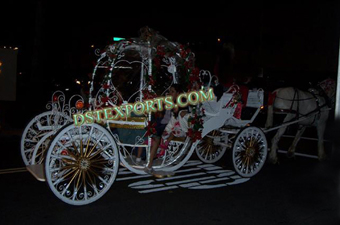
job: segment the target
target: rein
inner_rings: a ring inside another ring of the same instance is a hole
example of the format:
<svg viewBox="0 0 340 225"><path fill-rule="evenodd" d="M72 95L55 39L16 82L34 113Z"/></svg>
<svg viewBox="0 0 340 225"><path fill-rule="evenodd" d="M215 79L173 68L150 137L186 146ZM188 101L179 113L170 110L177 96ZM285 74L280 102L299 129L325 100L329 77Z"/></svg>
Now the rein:
<svg viewBox="0 0 340 225"><path fill-rule="evenodd" d="M304 101L314 99L314 97L302 99L296 99L298 100L294 99L289 99L283 98L276 96L276 98L277 98L288 101L294 101L292 102L297 101Z"/></svg>

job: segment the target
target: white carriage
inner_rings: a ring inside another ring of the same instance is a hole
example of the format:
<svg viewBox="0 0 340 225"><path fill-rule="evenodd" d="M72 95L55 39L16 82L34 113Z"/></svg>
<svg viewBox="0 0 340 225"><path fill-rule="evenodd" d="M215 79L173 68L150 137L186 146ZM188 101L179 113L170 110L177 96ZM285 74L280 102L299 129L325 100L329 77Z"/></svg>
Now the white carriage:
<svg viewBox="0 0 340 225"><path fill-rule="evenodd" d="M100 54L93 72L89 100L89 108L84 110L82 100L78 99L74 108L70 102L66 108L70 110L68 114L61 108L54 104L54 109L35 118L26 128L22 140L22 152L23 158L30 171L41 180L46 180L53 193L64 202L74 205L84 205L95 201L105 194L114 182L120 165L137 174L145 174L144 169L145 165L138 164L135 159L135 154L138 147L146 148L146 160L150 156L151 138L147 131L151 117L151 113L144 115L133 115L124 119L108 120L103 120L98 123L85 123L79 126L75 125L71 115L77 112L88 112L102 108L128 104L132 102L141 102L145 99L165 95L168 88L174 83L185 83L189 85L188 90L195 82L205 88L210 88L212 81L212 77L208 71L196 71L194 65L194 54L178 43L171 42L148 28L143 28L140 38L120 41L108 47ZM236 172L245 177L250 177L259 172L265 162L267 154L267 143L265 135L261 129L251 125L263 105L263 91L249 91L246 107L254 109L251 117L246 119L233 117L238 105L235 101L237 89L231 89L231 93L224 93L218 102L215 98L194 107L191 113L191 118L198 118L195 123L188 123L197 136L189 135L183 138L176 138L171 141L164 155L154 160L153 165L156 174L168 174L176 170L186 163L195 151L201 160L208 163L213 163L220 160L227 148L232 148L232 158ZM52 105L58 101L52 101ZM101 81L100 85L95 86Z"/></svg>

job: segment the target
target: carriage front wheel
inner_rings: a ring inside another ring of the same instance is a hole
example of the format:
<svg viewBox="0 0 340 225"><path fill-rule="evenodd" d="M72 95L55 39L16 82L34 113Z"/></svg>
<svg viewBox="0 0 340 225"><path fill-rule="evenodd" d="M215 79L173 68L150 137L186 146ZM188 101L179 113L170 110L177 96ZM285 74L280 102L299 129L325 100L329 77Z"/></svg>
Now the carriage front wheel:
<svg viewBox="0 0 340 225"><path fill-rule="evenodd" d="M61 129L52 141L48 150L45 161L45 171L47 183L52 191L58 198L67 203L73 205L84 205L96 201L106 193L114 182L116 177L119 165L119 156L118 149L114 140L109 131L100 125L96 124L91 124L83 125L78 127L72 124Z"/></svg>
<svg viewBox="0 0 340 225"><path fill-rule="evenodd" d="M241 130L237 135L234 141L232 152L232 156L233 164L235 169L238 174L244 177L251 177L255 175L260 171L264 164L266 160L267 154L267 148L268 150L266 136L260 128L250 126Z"/></svg>

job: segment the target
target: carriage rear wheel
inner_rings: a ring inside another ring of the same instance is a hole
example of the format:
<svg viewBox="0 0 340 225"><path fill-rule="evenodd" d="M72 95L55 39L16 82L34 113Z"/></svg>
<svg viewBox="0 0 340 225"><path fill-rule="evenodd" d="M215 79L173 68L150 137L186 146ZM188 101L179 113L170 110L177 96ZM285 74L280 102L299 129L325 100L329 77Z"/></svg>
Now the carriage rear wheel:
<svg viewBox="0 0 340 225"><path fill-rule="evenodd" d="M267 153L267 143L266 136L260 128L250 126L245 128L238 133L235 139L232 152L232 156L233 164L235 169L238 174L244 177L251 177L258 173L261 169L266 161Z"/></svg>
<svg viewBox="0 0 340 225"><path fill-rule="evenodd" d="M214 144L214 139L216 138L220 139L224 137L220 134L222 133L217 130L213 130L202 139L198 144L196 148L196 153L198 157L202 162L207 163L214 163L221 159L223 156L227 148L226 144L224 145L218 145Z"/></svg>
<svg viewBox="0 0 340 225"><path fill-rule="evenodd" d="M45 159L46 153L49 146L49 144L55 133L56 132L52 131L45 134L36 145L34 148L31 159L30 164L32 165L39 164L43 164Z"/></svg>
<svg viewBox="0 0 340 225"><path fill-rule="evenodd" d="M40 114L31 120L25 128L21 138L21 148L20 148L23 161L24 161L25 165L30 165L34 162L37 163L37 160L32 158L35 150L40 148L40 145L47 145L43 142L48 139L44 138L47 134L49 136L51 131L55 131L66 124L70 122L70 118L65 114L58 112L48 111Z"/></svg>
<svg viewBox="0 0 340 225"><path fill-rule="evenodd" d="M118 149L114 140L109 131L100 125L96 124L89 124L76 127L73 123L61 129L52 141L47 153L45 161L45 171L47 183L52 191L58 198L67 203L73 205L84 205L96 201L106 193L114 182L116 177L119 165L119 156Z"/></svg>

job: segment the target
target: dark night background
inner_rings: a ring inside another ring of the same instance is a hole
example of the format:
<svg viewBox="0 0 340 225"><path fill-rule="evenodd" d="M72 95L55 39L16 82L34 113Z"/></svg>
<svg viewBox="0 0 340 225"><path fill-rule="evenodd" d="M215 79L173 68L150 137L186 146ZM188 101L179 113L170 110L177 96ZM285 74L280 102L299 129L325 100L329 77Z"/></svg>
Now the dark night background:
<svg viewBox="0 0 340 225"><path fill-rule="evenodd" d="M2 116L8 123L6 109L13 108L27 112L27 118L21 118L11 126L24 126L32 116L43 111L46 103L55 89L67 87L76 92L77 86L74 79L86 79L88 74L92 72L93 62L97 59L93 51L97 48L103 48L112 42L112 37L137 37L139 29L144 26L151 27L170 40L189 45L195 55L198 68L213 71L216 58L224 43L232 43L235 48L235 67L239 73L257 76L262 68L264 77L270 84L268 90L281 85L305 86L309 81L316 82L328 77L336 78L339 46L340 14L339 1L324 1L317 3L306 1L298 1L294 3L276 3L262 0L250 2L215 1L189 4L182 1L160 2L140 2L92 1L88 2L60 1L32 1L4 3L0 7L1 24L0 47L7 46L19 47L18 57L17 102L2 102Z"/></svg>

